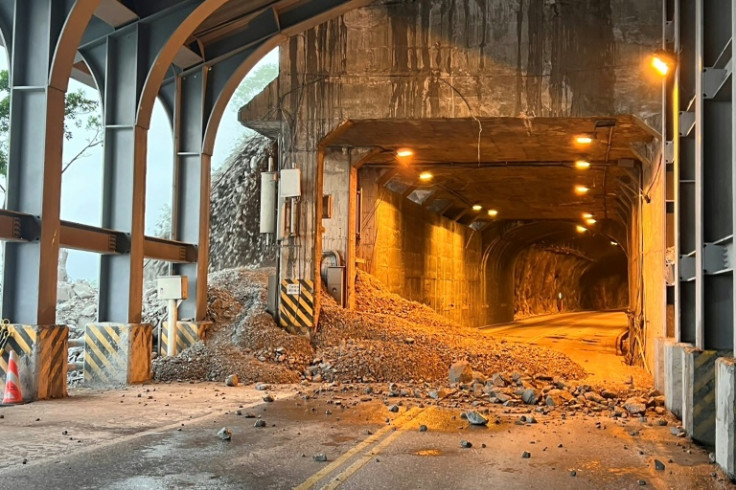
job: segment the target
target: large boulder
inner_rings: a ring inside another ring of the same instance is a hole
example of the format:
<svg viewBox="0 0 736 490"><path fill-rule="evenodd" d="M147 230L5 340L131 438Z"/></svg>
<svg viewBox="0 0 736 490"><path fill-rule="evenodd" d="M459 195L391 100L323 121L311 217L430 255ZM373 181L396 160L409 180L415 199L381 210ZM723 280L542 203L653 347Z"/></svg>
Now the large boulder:
<svg viewBox="0 0 736 490"><path fill-rule="evenodd" d="M450 383L470 383L473 379L473 371L470 365L467 361L458 361L453 364L450 368L449 373L449 379Z"/></svg>

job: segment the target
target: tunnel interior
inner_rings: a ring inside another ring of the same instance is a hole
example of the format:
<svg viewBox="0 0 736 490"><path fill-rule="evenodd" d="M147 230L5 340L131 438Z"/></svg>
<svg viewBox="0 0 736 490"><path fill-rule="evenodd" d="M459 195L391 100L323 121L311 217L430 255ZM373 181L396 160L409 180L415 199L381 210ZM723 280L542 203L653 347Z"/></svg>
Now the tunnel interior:
<svg viewBox="0 0 736 490"><path fill-rule="evenodd" d="M538 315L584 311L627 310L637 301L629 282L637 267L636 207L642 164L633 148L652 141L645 127L634 117L620 116L613 118L484 118L428 120L376 120L354 121L329 139L326 167L329 172L329 150L362 149L361 156L350 163L356 169L355 202L355 245L357 265L386 283L393 292L424 304L466 326L492 325Z"/></svg>

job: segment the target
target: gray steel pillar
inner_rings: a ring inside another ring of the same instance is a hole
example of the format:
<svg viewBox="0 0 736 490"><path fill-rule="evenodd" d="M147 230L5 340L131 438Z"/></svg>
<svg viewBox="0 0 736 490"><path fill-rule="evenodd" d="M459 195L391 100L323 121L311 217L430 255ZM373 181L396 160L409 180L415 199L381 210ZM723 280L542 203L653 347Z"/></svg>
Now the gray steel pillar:
<svg viewBox="0 0 736 490"><path fill-rule="evenodd" d="M105 141L103 191L103 212L102 227L125 232L129 240L126 254L103 256L101 261L99 307L99 320L123 323L141 323L142 312L143 260L147 128L140 127L137 123L137 112L141 81L147 73L141 54L141 45L145 40L141 26L136 25L122 34L108 37L105 42L106 68L104 90L104 105Z"/></svg>
<svg viewBox="0 0 736 490"><path fill-rule="evenodd" d="M75 53L84 31L99 1L81 0L74 3L49 0L3 0L3 12L13 12L12 36L8 43L11 48L10 86L11 96L8 184L8 209L37 216L36 240L26 243L10 243L6 244L2 317L17 323L37 325L51 325L55 323L60 224L60 205L65 95Z"/></svg>
<svg viewBox="0 0 736 490"><path fill-rule="evenodd" d="M188 276L189 281L189 298L180 305L180 316L184 319L204 320L207 307L207 276L209 259L210 167L211 155L203 153L203 142L205 119L203 99L207 82L208 69L201 69L184 76L177 78L175 108L174 113L176 142L175 177L172 229L174 240L198 244L198 262L191 264L176 264L174 268L177 274Z"/></svg>

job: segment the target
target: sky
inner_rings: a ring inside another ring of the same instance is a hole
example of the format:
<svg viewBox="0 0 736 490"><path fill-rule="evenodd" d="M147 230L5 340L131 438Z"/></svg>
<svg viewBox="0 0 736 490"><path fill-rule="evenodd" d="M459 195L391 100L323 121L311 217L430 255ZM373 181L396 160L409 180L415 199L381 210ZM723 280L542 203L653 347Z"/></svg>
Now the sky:
<svg viewBox="0 0 736 490"><path fill-rule="evenodd" d="M145 222L146 234L152 234L157 224L172 201L173 177L173 135L169 119L161 104L157 102L154 108L149 134L146 185L146 207ZM62 176L61 219L96 226L101 226L102 208L103 147L99 146L88 151L84 157L76 161ZM235 104L229 103L218 128L212 160L213 171L220 167L248 130L237 121L238 108ZM67 264L67 272L72 280L83 279L95 283L99 274L99 256L93 253L70 251ZM93 135L92 131L76 129L71 140L65 141L62 161L67 162L82 149ZM82 90L89 99L100 99L97 90L71 79L68 91ZM265 56L251 72L263 63L278 64L278 48ZM0 56L0 70L7 70L7 56ZM4 197L0 191L0 203ZM4 184L2 176L0 182Z"/></svg>

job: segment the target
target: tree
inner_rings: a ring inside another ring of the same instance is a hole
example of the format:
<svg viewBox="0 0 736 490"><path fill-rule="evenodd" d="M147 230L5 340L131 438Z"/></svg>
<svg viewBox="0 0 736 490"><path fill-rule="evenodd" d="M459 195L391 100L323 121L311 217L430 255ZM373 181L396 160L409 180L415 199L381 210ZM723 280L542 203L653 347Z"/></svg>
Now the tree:
<svg viewBox="0 0 736 490"><path fill-rule="evenodd" d="M72 164L85 156L90 149L103 144L103 133L98 101L87 98L81 90L67 93L66 97L64 131L64 137L67 141L72 139L75 129L91 132L91 136L86 141L81 150L68 161L63 163L62 173L68 169ZM1 70L0 76L0 176L6 176L8 163L8 143L10 127L10 91L9 74L8 70ZM4 186L0 185L0 191L5 192Z"/></svg>
<svg viewBox="0 0 736 490"><path fill-rule="evenodd" d="M272 81L278 76L279 71L279 67L277 63L261 63L244 78L233 96L230 107L234 107L236 111L247 103L260 92Z"/></svg>

